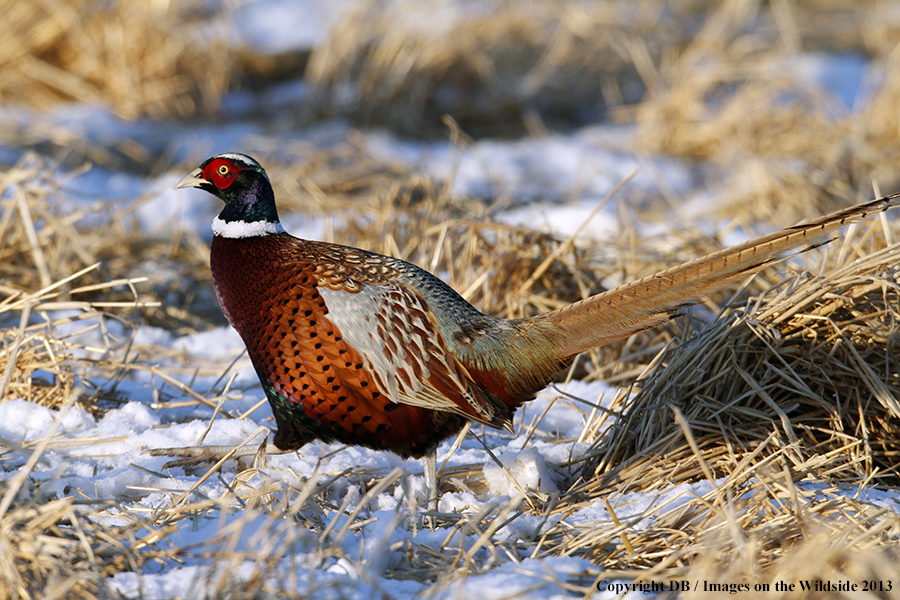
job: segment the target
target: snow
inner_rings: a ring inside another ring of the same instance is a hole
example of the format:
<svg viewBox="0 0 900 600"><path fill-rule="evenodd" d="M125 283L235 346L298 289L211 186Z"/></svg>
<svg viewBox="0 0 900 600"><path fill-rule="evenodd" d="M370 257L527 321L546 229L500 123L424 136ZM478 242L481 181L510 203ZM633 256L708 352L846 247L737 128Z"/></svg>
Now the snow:
<svg viewBox="0 0 900 600"><path fill-rule="evenodd" d="M631 177L625 191L658 193L661 184L677 194L685 194L697 186L696 176L690 167L670 158L656 157L652 160L626 151L632 132L621 127L600 125L586 127L569 134L555 134L539 139L511 140L476 140L462 149L453 147L447 141L427 143L402 141L385 132L374 132L367 137L368 150L386 160L403 162L426 172L440 181L452 181L453 194L489 199L497 198L508 199L513 206L497 215L498 221L568 236L585 223L598 204L619 184ZM580 235L593 240L611 237L618 228L614 201L591 219Z"/></svg>
<svg viewBox="0 0 900 600"><path fill-rule="evenodd" d="M817 87L831 94L840 100L845 111L858 108L864 99L864 86L868 65L868 59L860 54L847 53L841 54L829 54L810 52L792 58L791 64L783 67L791 70L799 80L808 82L812 86Z"/></svg>
<svg viewBox="0 0 900 600"><path fill-rule="evenodd" d="M481 576L468 578L448 588L435 597L443 599L468 598L478 598L486 600L499 600L509 598L532 600L559 600L573 596L564 589L567 577L575 577L593 566L588 561L581 559L557 558L547 559L527 559L517 564L508 563Z"/></svg>
<svg viewBox="0 0 900 600"><path fill-rule="evenodd" d="M46 407L20 399L15 399L0 404L0 434L3 438L21 441L35 441L44 438L54 425L58 413ZM83 410L75 408L66 413L60 425L65 430L79 430L85 428L90 422L90 416Z"/></svg>
<svg viewBox="0 0 900 600"><path fill-rule="evenodd" d="M715 197L697 190L698 180L693 168L670 158L640 156L628 150L633 131L613 125L597 125L540 139L475 141L462 150L444 142L403 141L384 131L365 132L370 151L384 159L407 164L452 184L452 194L509 199L509 206L498 214L499 221L570 235L587 222L581 234L599 240L617 233L616 198L588 222L588 216L617 183L636 172L625 190L652 192L663 186L686 199L692 220ZM30 473L45 494L63 496L78 488L97 498L128 498L128 502L154 510L171 505L171 496L153 489L190 490L200 477L176 467L154 476L168 459L144 454L145 449L183 446L257 444L273 425L267 403L240 419L220 415L209 424L213 410L203 406L180 408L168 406L186 398L183 392L146 371L134 371L116 386L126 401L97 418L76 405L61 413L18 398L0 404L0 438L18 443L40 441L56 426L53 442ZM172 545L234 544L234 551L266 554L275 543L289 539L297 553L277 564L273 577L297 580L298 589L332 589L336 598L419 598L427 589L426 584L385 577L403 541L440 546L447 532L411 531L399 506L425 495L421 464L384 452L314 443L291 455L273 456L259 473L280 485L302 487L295 474L324 479L349 469L387 472L398 466L410 475L404 484L371 500L368 525L345 534L346 557L320 558L308 533L288 519L276 519L250 510L221 511L221 519L186 519L167 539ZM469 491L444 492L439 510L471 513L520 501L522 489L552 494L559 484L548 464L558 464L585 451L587 445L577 439L592 412L591 406L561 395L552 386L519 412L515 437L488 431L484 438L501 464L492 462L479 440L470 438L450 457L451 439L439 445L438 461L449 467L481 462L489 493L481 498ZM228 326L180 337L159 327L141 326L129 332L118 321L94 319L59 325L56 333L98 349L163 345L182 353L161 366L198 363L219 365L220 369L177 371L176 378L196 389L220 390L231 375L235 378L222 409L240 416L264 398L237 334ZM60 131L73 138L114 146L127 139L140 140L148 149L166 147L176 160L241 149L245 139L263 133L258 125L247 123L185 125L122 121L100 106L70 105L39 112L0 106L2 120L45 139ZM173 189L183 173L171 172L152 179L96 168L66 183L62 189L75 203L100 200L116 205L142 198L133 214L138 231L155 236L173 235L173 224L208 240L217 203ZM352 3L260 1L239 6L234 13L234 42L272 53L312 47ZM567 578L583 577L595 566L580 558L557 557L504 562L434 593L433 598L570 598ZM143 573L119 572L109 584L126 598L196 598L215 591L217 566L198 558L179 566ZM648 526L654 518L714 489L719 482L702 481L665 488L652 494L624 494L607 499L620 522L633 518L635 531ZM859 56L806 55L794 65L853 109L863 90L867 63ZM607 406L617 391L601 383L572 382L560 389L585 401ZM237 115L255 102L279 104L278 94L303 95L303 82L290 82L268 99L234 95L228 110ZM566 516L573 527L611 522L608 506L599 501ZM325 221L282 214L286 230L299 235L321 239ZM532 536L541 519L526 515L496 532L499 539ZM365 492L357 481L344 478L331 486L334 503L359 500ZM855 492L873 504L897 510L898 494L868 488ZM226 496L224 481L211 478L196 490L207 498ZM1 481L9 481L24 467L26 456L17 454L0 472ZM259 566L249 559L227 566L233 572L251 579ZM283 134L295 140L315 141L322 130L302 130ZM329 124L331 135L347 132L346 124ZM18 149L3 147L0 158L17 155ZM474 533L460 543L470 548L479 538ZM610 592L597 592L593 598L613 598ZM638 223L649 232L661 224ZM233 372L223 374L225 367L237 359ZM233 485L233 470L222 476Z"/></svg>
<svg viewBox="0 0 900 600"><path fill-rule="evenodd" d="M233 33L232 38L235 45L248 45L260 52L274 54L300 50L307 50L326 41L329 30L355 5L351 0L332 0L325 2L318 0L300 0L289 2L282 0L258 0L250 2L243 2L234 8L229 19Z"/></svg>
<svg viewBox="0 0 900 600"><path fill-rule="evenodd" d="M491 462L486 462L482 470L491 493L496 496L514 496L526 490L550 493L558 491L555 479L547 467L545 459L535 447L520 451L502 454L498 458L501 465Z"/></svg>

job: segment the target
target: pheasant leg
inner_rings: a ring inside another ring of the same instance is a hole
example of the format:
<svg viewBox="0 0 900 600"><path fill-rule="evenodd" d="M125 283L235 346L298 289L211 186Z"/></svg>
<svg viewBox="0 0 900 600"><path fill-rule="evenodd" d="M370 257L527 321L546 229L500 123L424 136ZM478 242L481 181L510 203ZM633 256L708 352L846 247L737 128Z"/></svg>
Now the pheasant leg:
<svg viewBox="0 0 900 600"><path fill-rule="evenodd" d="M436 449L435 447L423 457L427 504L426 502L427 511L432 512L436 512L438 507L438 491L437 472Z"/></svg>

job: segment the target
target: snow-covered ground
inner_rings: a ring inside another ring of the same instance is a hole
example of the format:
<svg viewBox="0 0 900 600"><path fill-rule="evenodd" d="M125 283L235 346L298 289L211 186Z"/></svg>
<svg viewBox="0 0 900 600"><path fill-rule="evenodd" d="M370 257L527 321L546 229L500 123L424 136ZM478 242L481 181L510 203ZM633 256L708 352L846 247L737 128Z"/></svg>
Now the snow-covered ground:
<svg viewBox="0 0 900 600"><path fill-rule="evenodd" d="M63 496L79 490L91 498L115 499L151 513L168 507L183 489L194 499L231 497L234 467L198 485L201 474L174 468L157 477L167 459L144 454L145 449L203 444L258 444L272 425L270 412L236 332L226 327L183 337L147 325L131 329L107 319L102 327L73 336L78 343L118 351L162 344L184 354L156 364L196 390L210 390L214 402L228 380L231 388L221 409L244 418L212 417L213 409L202 405L177 406L186 394L148 370L134 370L115 386L123 404L99 417L75 407L59 413L21 399L0 403L0 437L17 442L41 440L55 430L55 437L29 475L43 495ZM403 542L440 545L446 533L413 529L404 507L422 497L421 464L386 453L313 442L297 454L271 457L250 485L270 485L283 503L313 475L322 481L348 470L388 473L399 466L409 483L369 499L366 525L346 531L341 545L353 561L338 557L323 559L306 533L295 524L250 510L221 511L221 519L182 519L179 530L166 536L166 544L198 547L197 558L152 572L115 574L109 583L126 598L199 598L214 585L209 573L217 567L200 558L202 544L219 542L237 530L234 549L263 552L276 540L295 539L296 553L277 567L273 576L297 581L298 589L332 589L348 597L416 598L428 592L427 584L390 578L385 573L404 550ZM372 152L388 160L404 162L443 180L454 173L453 193L489 198L505 195L513 200L498 219L568 235L581 226L598 202L619 182L635 170L629 189L653 190L663 183L685 201L713 202L693 168L669 158L640 156L628 150L634 132L619 126L595 125L567 134L553 134L543 139L479 140L467 148L456 166L456 149L444 142L413 142L382 131L365 132ZM516 484L488 458L480 440L471 436L450 456L452 439L440 444L438 459L446 468L483 462L487 493L480 497L468 491L445 492L440 499L440 511L478 512L495 502L499 508L519 501L518 486L547 493L556 491L557 481L547 463L558 464L587 448L578 438L592 409L548 389L516 415L516 436L487 431L483 439L516 479ZM243 140L253 136L316 141L324 134L338 139L347 128L337 122L312 130L268 132L259 124L234 122L230 125L155 124L147 121L123 122L99 106L67 106L40 113L0 106L3 120L27 131L63 130L103 145L131 138L150 148L168 147L177 158L243 149ZM200 192L172 189L183 172L172 172L150 180L97 168L64 184L74 206L102 198L116 203L150 195L137 212L139 227L148 235L165 235L175 224L208 240L218 201ZM515 561L499 557L493 567L437 594L439 598L570 598L569 579L590 585L592 564L582 558L558 557ZM308 10L318 24L332 22L325 3L266 0L234 20L235 40L275 52L291 46L299 34L308 44L315 41L323 26L309 27ZM839 95L850 106L856 105L867 64L850 58L815 55L797 64L809 81ZM634 494L608 499L618 520L636 519L635 527L712 488L716 482L703 481L646 495ZM607 405L617 391L603 384L574 381L562 390L588 401ZM573 525L612 522L605 503L600 501L564 517ZM615 230L615 200L586 226L583 235L600 238ZM492 533L498 541L534 534L541 519L520 518ZM355 479L332 485L333 503L357 502L366 492ZM292 234L321 238L324 225L286 215L282 218ZM5 462L0 480L10 481L26 463L24 455ZM185 358L212 365L199 374L182 367ZM895 508L897 497L879 491L871 500ZM6 147L1 156L14 158L22 149ZM234 568L251 576L254 566L249 562ZM528 425L541 417L536 435L528 435ZM611 592L596 592L594 598L614 598ZM72 333L86 327L82 321L72 324ZM116 510L109 510L109 523L117 523ZM298 82L284 93L297 94ZM477 533L463 543L477 544ZM649 232L661 226L645 222Z"/></svg>

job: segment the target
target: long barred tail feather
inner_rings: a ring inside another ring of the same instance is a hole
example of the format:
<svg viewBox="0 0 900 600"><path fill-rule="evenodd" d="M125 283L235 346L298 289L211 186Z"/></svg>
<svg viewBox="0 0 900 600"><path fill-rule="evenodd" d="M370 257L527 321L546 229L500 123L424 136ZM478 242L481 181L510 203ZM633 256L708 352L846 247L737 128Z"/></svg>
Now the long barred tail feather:
<svg viewBox="0 0 900 600"><path fill-rule="evenodd" d="M843 226L900 205L900 192L771 233L721 251L708 255L594 296L530 320L551 338L560 357L569 357L581 352L622 338L665 322L682 307L692 304L714 291L758 271L767 265L780 260L790 251L805 251L830 242L837 231Z"/></svg>

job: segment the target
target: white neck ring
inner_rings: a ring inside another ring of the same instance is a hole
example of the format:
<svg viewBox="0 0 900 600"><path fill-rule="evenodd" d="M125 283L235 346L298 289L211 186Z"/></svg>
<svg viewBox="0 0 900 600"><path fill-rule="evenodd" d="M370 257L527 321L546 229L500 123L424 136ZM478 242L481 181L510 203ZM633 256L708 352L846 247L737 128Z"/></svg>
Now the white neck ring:
<svg viewBox="0 0 900 600"><path fill-rule="evenodd" d="M212 229L215 235L227 238L242 238L255 237L276 234L286 232L280 222L258 221L250 222L238 221L226 222L217 217L213 220Z"/></svg>

